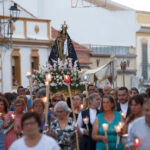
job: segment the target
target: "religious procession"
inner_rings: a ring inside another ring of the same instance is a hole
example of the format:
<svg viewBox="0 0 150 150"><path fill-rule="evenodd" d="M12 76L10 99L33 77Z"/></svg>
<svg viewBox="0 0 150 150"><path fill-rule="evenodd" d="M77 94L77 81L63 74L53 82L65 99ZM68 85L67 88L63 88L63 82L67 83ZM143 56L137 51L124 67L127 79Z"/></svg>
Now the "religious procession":
<svg viewBox="0 0 150 150"><path fill-rule="evenodd" d="M26 10L30 8L28 3L22 3L18 1L9 1L1 0L0 7L2 6L3 12L0 11L0 78L0 150L150 150L150 88L149 79L150 71L148 65L149 58L148 47L148 39L146 34L148 26L143 26L147 23L142 17L150 20L150 13L131 10L127 7L108 0L107 4L103 9L100 1L91 1L81 0L77 1L75 6L73 0L71 4L72 9L89 6L90 13L95 13L95 7L101 10L106 16L115 17L119 15L122 22L128 15L127 24L134 18L133 12L136 12L137 22L142 25L140 29L136 31L136 41L142 41L142 46L138 47L123 46L96 46L90 47L80 44L72 39L72 35L70 29L74 27L66 21L62 22L59 31L50 26L50 20L36 18L32 13ZM53 7L49 4L55 4L51 0L43 2L36 0L31 2L38 10L40 5L43 9L47 7L47 3L53 11ZM107 41L117 43L114 39L121 40L125 42L121 37L114 34L112 38L101 39L102 42ZM135 34L127 33L124 38L128 39L128 44L134 43ZM10 12L10 16L4 14L5 6ZM92 37L86 37L84 32L85 39L80 39L82 44L86 38L92 40ZM8 23L9 34L6 34L5 27ZM119 30L120 24L116 28L117 24L115 21L114 29ZM22 11L21 17L16 13ZM110 13L110 9L118 14ZM122 16L120 15L123 10L126 10ZM134 69L136 62L138 69ZM40 15L36 10L37 16ZM61 1L56 0L58 4ZM130 19L129 15L133 15ZM132 26L136 26L133 22ZM139 49L144 51L139 52ZM136 55L135 50L138 50Z"/></svg>

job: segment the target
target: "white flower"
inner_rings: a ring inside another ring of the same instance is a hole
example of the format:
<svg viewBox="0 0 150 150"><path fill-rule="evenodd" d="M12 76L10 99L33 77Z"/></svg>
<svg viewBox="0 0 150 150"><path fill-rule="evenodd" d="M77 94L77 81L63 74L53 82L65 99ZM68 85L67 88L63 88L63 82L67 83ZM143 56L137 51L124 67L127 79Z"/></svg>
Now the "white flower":
<svg viewBox="0 0 150 150"><path fill-rule="evenodd" d="M40 83L39 86L40 87L44 86L44 84L42 83Z"/></svg>
<svg viewBox="0 0 150 150"><path fill-rule="evenodd" d="M52 82L50 85L53 87L56 86L56 83Z"/></svg>
<svg viewBox="0 0 150 150"><path fill-rule="evenodd" d="M76 87L80 86L78 85L80 84L76 84Z"/></svg>

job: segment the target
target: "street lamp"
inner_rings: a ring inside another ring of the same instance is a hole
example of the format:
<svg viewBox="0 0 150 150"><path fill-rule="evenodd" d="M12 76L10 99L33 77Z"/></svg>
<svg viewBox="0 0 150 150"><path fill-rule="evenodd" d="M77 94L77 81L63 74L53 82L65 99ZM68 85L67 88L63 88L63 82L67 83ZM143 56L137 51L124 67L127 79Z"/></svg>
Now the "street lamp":
<svg viewBox="0 0 150 150"><path fill-rule="evenodd" d="M17 19L19 15L20 11L17 7L17 4L15 2L14 5L10 7L9 11L10 9L10 16L11 20L15 22Z"/></svg>
<svg viewBox="0 0 150 150"><path fill-rule="evenodd" d="M17 5L15 2L14 5L13 5L9 8L10 14L10 16L8 20L6 21L2 20L4 21L0 23L2 26L3 24L2 28L4 25L4 29L6 24L8 27L7 28L7 32L8 38L11 44L12 44L12 36L13 34L12 25L18 18L20 11L17 7ZM3 33L0 33L4 35L2 35L5 39L5 30L4 32L0 31ZM2 17L5 19L5 16Z"/></svg>
<svg viewBox="0 0 150 150"><path fill-rule="evenodd" d="M18 18L20 11L17 7L17 5L15 2L14 5L10 7L9 11L10 9L10 19L8 21L8 33L7 33L10 37L9 38L12 45L12 37L13 33L12 29L12 25Z"/></svg>
<svg viewBox="0 0 150 150"><path fill-rule="evenodd" d="M127 60L125 59L121 60L121 63L120 64L123 75L123 86L125 86L125 73L127 64Z"/></svg>

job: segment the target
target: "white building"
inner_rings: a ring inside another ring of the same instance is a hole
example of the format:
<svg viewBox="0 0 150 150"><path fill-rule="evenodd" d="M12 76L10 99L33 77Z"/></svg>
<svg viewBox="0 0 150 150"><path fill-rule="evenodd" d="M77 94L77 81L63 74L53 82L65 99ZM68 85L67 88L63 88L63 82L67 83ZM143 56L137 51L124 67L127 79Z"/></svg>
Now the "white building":
<svg viewBox="0 0 150 150"><path fill-rule="evenodd" d="M38 68L38 61L40 65L44 65L47 61L50 51L51 30L50 25L59 30L62 23L66 21L69 27L68 31L72 39L77 42L84 45L89 45L113 47L128 47L129 50L132 49L132 54L138 54L138 60L140 60L139 51L136 52L135 50L138 44L136 37L136 33L140 28L140 24L136 19L137 15L136 11L127 7L117 4L110 0L107 0L107 3L105 7L95 7L96 4L90 4L84 1L85 4L93 7L81 7L71 8L71 0L24 0L26 1L18 0L12 0L20 5L21 13L20 19L15 22L13 26L14 33L13 38L14 43L12 49L5 47L3 38L1 36L0 40L3 45L0 46L1 56L1 89L3 92L10 91L17 87L12 85L16 81L12 81L13 77L13 68L16 61L16 65L20 60L20 65L16 66L21 69L15 71L18 73L17 77L18 82L24 86L28 85L27 77L26 79L25 74L28 71L32 71L33 66ZM5 0L5 8L4 15L9 16L8 8L10 7L10 0ZM134 66L134 74L136 74L136 68L133 64L132 66L128 68L128 72L132 72ZM123 53L119 57L119 58L124 56L124 51L120 50L118 51ZM0 9L1 20L2 19L3 11ZM137 61L137 67L139 67L140 61ZM138 75L141 76L140 71L138 71ZM1 1L0 8L3 8ZM127 82L127 83L131 82L129 78ZM96 59L98 58L92 58L91 61ZM38 58L32 58L32 56L36 57ZM120 80L122 79L120 76ZM130 87L129 83L128 86Z"/></svg>
<svg viewBox="0 0 150 150"><path fill-rule="evenodd" d="M18 20L12 25L13 35L12 47L8 47L8 44L10 44L9 40L8 42L7 27L7 22L5 26L2 22L6 22L11 18L7 17L9 16L9 10L8 10L12 3L8 0L6 0L4 4L5 8L5 15L3 17L3 12L1 8L0 11L1 32L0 39L0 56L1 68L0 66L1 71L0 74L1 78L0 91L4 92L8 92L14 90L19 86L17 85L22 85L26 87L28 86L28 80L25 76L27 72L32 72L34 68L35 69L39 69L39 65L43 65L47 63L48 57L50 53L50 20L39 19L35 17L30 13L26 10L20 6L19 9L21 10L21 14ZM2 8L2 3L0 3L0 7Z"/></svg>

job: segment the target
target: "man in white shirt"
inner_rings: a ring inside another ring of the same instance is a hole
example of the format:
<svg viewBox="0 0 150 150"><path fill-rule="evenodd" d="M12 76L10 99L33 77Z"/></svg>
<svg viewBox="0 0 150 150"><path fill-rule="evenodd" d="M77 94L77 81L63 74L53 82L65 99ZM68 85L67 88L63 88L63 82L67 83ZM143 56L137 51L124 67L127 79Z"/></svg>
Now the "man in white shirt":
<svg viewBox="0 0 150 150"><path fill-rule="evenodd" d="M150 148L150 100L149 100L145 101L145 102L143 106L143 109L144 117L141 117L132 122L132 124L129 130L128 134L131 141L134 141L135 138L138 138L140 142L140 144L138 150L149 150Z"/></svg>
<svg viewBox="0 0 150 150"><path fill-rule="evenodd" d="M42 135L40 134L41 120L38 114L34 112L28 112L23 115L21 123L23 129L24 137L21 138L17 140L10 146L9 150L42 150L60 150L60 148L54 139L45 135Z"/></svg>
<svg viewBox="0 0 150 150"><path fill-rule="evenodd" d="M80 150L95 150L95 143L92 139L91 137L92 129L93 124L96 118L97 113L99 112L98 109L98 108L100 104L100 99L101 101L99 94L95 93L93 93L89 96L88 101L89 99L89 107L88 109L81 112L80 113L77 120L77 123L80 128L80 130L83 136L82 137L80 141ZM89 122L88 120L87 125L86 124L83 120L84 118L88 118ZM88 125L88 130L87 128Z"/></svg>
<svg viewBox="0 0 150 150"><path fill-rule="evenodd" d="M128 104L128 89L125 87L121 87L120 89L119 87L118 93L118 97L117 110L123 112L126 118L129 114L130 112L130 110Z"/></svg>

